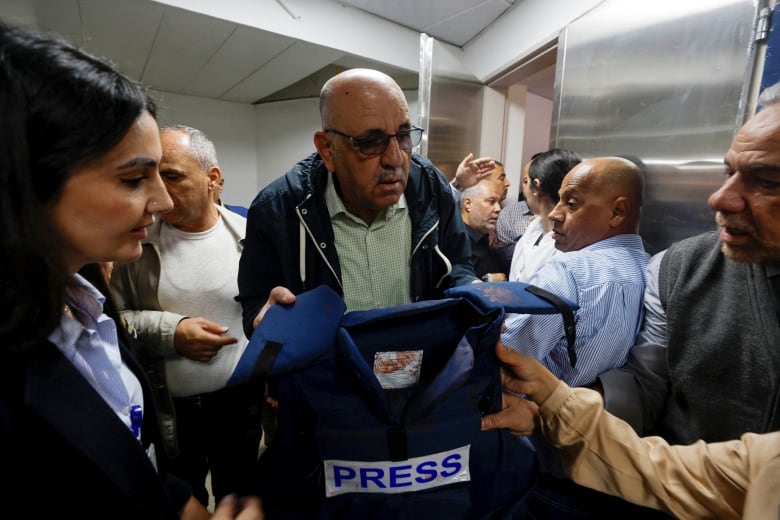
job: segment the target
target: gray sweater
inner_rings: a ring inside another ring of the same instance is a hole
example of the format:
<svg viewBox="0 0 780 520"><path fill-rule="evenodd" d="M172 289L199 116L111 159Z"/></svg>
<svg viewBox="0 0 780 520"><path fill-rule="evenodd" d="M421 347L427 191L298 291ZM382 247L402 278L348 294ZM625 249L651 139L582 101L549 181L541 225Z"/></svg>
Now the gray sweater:
<svg viewBox="0 0 780 520"><path fill-rule="evenodd" d="M670 393L658 432L671 442L690 443L698 439L711 442L737 438L745 432L765 432L780 429L779 395L780 391L780 326L774 309L773 290L764 267L758 264L739 263L728 259L722 254L717 234L713 232L686 239L671 246L662 260L659 275L659 292L667 317L667 362L669 371Z"/></svg>

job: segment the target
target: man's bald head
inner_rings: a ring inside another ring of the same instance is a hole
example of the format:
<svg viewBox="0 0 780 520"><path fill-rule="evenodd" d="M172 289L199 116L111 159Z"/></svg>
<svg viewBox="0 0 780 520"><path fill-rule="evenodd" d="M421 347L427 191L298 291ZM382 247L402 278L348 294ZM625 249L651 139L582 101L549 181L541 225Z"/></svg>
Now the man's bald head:
<svg viewBox="0 0 780 520"><path fill-rule="evenodd" d="M635 214L637 230L639 223L639 217L644 195L644 179L642 170L632 161L619 157L603 157L585 161L593 164L590 175L590 180L598 190L602 190L612 198L624 197L628 199L631 208Z"/></svg>
<svg viewBox="0 0 780 520"><path fill-rule="evenodd" d="M572 251L581 249L599 241L620 234L638 234L643 199L644 183L642 170L634 162L618 157L600 157L582 161L564 177L559 193L560 201L549 215L553 225L556 248L563 251Z"/></svg>
<svg viewBox="0 0 780 520"><path fill-rule="evenodd" d="M378 98L384 100L391 99L403 105L408 110L406 99L400 86L388 75L379 71L371 69L356 68L346 70L329 79L323 86L320 93L319 107L323 129L333 127L338 127L344 117L351 110L357 107L373 105Z"/></svg>

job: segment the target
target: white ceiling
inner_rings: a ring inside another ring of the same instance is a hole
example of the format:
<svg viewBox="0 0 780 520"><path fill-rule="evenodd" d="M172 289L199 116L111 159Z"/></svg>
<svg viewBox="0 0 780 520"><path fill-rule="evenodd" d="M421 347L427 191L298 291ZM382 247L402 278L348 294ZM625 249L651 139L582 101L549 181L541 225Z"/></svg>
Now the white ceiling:
<svg viewBox="0 0 780 520"><path fill-rule="evenodd" d="M392 75L405 88L417 88L417 72L387 65L295 38L149 0L0 0L0 17L9 22L34 28L60 36L114 62L127 74L158 90L235 102L250 103L304 96L316 95L324 79L333 75L334 70L362 66L380 69ZM464 46L515 4L516 0L316 0L355 8L459 47ZM276 4L287 10L289 0L275 0Z"/></svg>
<svg viewBox="0 0 780 520"><path fill-rule="evenodd" d="M462 48L514 4L517 0L339 0L343 4L347 4L398 24L427 34L439 40Z"/></svg>

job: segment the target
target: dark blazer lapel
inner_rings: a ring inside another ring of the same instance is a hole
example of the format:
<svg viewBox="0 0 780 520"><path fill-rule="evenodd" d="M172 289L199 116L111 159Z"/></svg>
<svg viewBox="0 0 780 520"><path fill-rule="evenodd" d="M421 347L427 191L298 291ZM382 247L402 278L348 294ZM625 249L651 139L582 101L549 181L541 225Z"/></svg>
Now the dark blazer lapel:
<svg viewBox="0 0 780 520"><path fill-rule="evenodd" d="M128 500L138 505L149 504L151 510L160 511L160 502L170 504L154 468L143 449L130 432L87 381L53 344L47 344L40 350L41 356L30 364L25 393L26 404L79 451L105 473L106 477L128 496Z"/></svg>

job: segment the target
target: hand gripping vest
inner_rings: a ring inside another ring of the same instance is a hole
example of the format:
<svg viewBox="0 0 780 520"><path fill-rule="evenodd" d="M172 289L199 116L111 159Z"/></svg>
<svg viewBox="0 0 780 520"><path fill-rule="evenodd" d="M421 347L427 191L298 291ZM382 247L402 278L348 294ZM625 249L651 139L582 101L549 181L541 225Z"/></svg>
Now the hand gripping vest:
<svg viewBox="0 0 780 520"><path fill-rule="evenodd" d="M534 481L536 457L528 440L503 430L481 431L481 416L501 409L500 363L493 353L506 312L533 313L563 313L569 345L574 345L573 306L536 287L519 282L478 283L449 289L443 299L344 314L344 300L325 285L299 295L292 306L272 305L253 335L228 384L266 376L279 404L276 434L260 459L260 489L266 518L443 518L450 519L507 516Z"/></svg>

